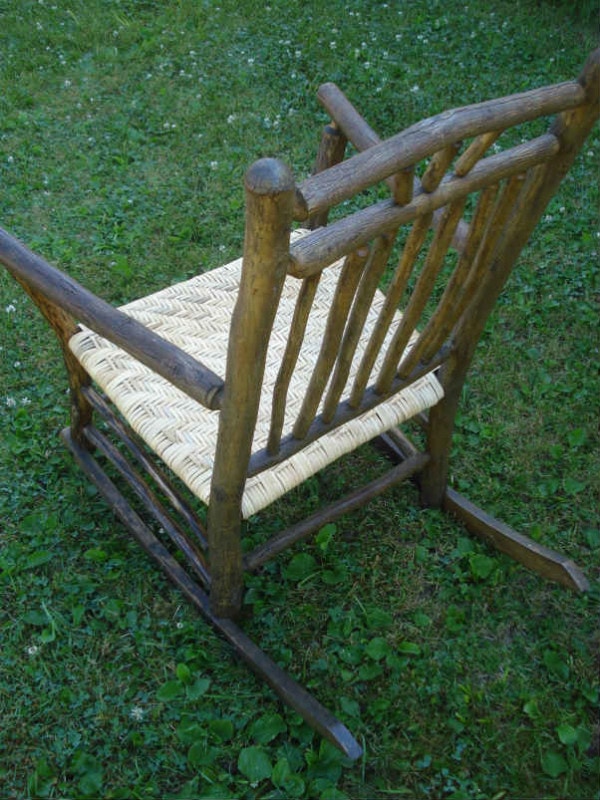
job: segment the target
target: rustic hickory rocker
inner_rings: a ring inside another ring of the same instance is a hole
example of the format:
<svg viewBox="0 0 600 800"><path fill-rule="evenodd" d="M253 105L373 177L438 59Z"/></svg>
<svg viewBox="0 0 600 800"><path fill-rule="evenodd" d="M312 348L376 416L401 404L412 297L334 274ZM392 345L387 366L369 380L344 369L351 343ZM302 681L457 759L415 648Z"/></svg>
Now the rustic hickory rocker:
<svg viewBox="0 0 600 800"><path fill-rule="evenodd" d="M522 248L599 116L600 50L589 57L579 79L440 113L382 141L333 83L320 87L319 98L332 119L324 131L313 175L297 185L287 165L275 159L260 159L246 173L246 228L243 258L115 310L1 230L0 260L40 308L60 340L68 373L71 398L71 425L61 433L66 445L127 528L192 603L278 695L352 759L362 750L344 725L259 649L234 622L242 603L244 571L255 570L284 549L409 477L417 481L423 505L440 507L464 521L467 529L547 578L583 592L588 581L574 563L491 518L448 486L448 463L453 424L462 387L480 334ZM244 521L333 461L368 441L382 446L394 464L388 472L243 555L239 536ZM392 194L346 213L340 205L382 181ZM411 418L424 428L426 445L419 450L398 427ZM174 484L173 473L207 509L207 525ZM546 130L530 123L554 115ZM385 270L389 279L386 294L378 288ZM348 140L358 152L343 160ZM129 485L129 501L118 486ZM328 214L335 206L335 220L328 224Z"/></svg>

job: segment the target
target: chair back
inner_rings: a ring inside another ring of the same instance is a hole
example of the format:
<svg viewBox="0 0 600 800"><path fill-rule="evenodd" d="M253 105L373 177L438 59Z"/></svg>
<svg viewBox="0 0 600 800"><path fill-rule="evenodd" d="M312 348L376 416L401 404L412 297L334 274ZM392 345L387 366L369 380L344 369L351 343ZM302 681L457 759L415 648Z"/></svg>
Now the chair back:
<svg viewBox="0 0 600 800"><path fill-rule="evenodd" d="M598 116L599 50L589 58L580 79L441 113L382 142L334 84L322 85L318 96L333 119L323 136L315 173L299 185L293 193L293 218L314 230L290 243L286 272L300 283L284 356L274 388L271 430L267 447L249 460L251 475L303 448L309 441L367 411L435 369L443 382L450 363L461 358L467 365L486 320L520 252ZM303 342L319 282L335 264L338 271L327 322L301 407L290 431L282 431L288 391ZM378 285L387 284L385 300L373 311ZM348 139L361 152L342 160ZM381 200L380 184L387 184L392 196ZM336 218L325 225L329 213Z"/></svg>

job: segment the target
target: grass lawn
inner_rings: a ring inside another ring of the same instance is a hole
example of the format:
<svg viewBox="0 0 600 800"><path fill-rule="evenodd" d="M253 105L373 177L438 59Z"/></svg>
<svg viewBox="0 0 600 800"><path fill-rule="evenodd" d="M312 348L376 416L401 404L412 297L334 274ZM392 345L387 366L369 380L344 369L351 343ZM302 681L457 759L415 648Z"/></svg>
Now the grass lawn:
<svg viewBox="0 0 600 800"><path fill-rule="evenodd" d="M366 747L363 761L350 766L256 680L143 555L79 473L57 438L69 410L58 349L39 314L7 273L0 271L0 798L300 798L330 800L409 797L481 800L599 797L598 668L599 664L598 397L598 172L600 137L596 128L528 246L485 332L466 390L456 432L452 480L454 487L510 525L577 560L593 583L586 597L545 582L474 540L440 513L418 509L413 488L405 485L272 563L247 583L248 632L350 726ZM310 172L325 116L314 99L318 84L336 80L381 136L447 108L575 77L595 42L594 4L553 0L329 0L272 0L268 4L233 0L0 0L0 224L115 305L224 262L239 254L243 235L243 172L254 159L269 154L287 159L299 180ZM377 467L379 456L364 449L251 521L248 534L274 529L340 492L345 484Z"/></svg>

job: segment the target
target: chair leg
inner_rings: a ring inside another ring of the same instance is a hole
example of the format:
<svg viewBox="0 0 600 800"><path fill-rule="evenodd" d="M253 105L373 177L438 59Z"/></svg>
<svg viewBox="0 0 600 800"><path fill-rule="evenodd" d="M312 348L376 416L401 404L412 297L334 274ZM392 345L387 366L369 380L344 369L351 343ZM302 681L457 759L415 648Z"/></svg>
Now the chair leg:
<svg viewBox="0 0 600 800"><path fill-rule="evenodd" d="M421 505L437 508L442 507L448 479L450 453L454 423L460 397L460 390L455 390L446 394L443 400L429 410L426 427L426 434L427 438L426 451L429 456L429 460L417 479L419 487Z"/></svg>
<svg viewBox="0 0 600 800"><path fill-rule="evenodd" d="M567 557L514 530L504 523L494 518L452 489L447 486L449 454L454 415L450 416L449 408L438 409L441 403L430 410L426 426L430 451L430 459L415 477L415 482L419 485L421 501L424 506L437 507L461 521L469 532L545 578L580 592L589 590L589 582L579 567ZM386 454L395 462L414 456L416 449L400 432L393 430L380 437L380 442Z"/></svg>
<svg viewBox="0 0 600 800"><path fill-rule="evenodd" d="M341 750L349 758L354 760L362 756L362 748L344 725L308 692L275 663L231 620L214 615L208 595L142 520L107 475L86 446L75 439L70 429L66 428L61 432L61 437L79 465L96 486L106 501L143 548L159 565L169 578L202 615L228 642L257 675L266 681L280 698L291 707L315 730Z"/></svg>
<svg viewBox="0 0 600 800"><path fill-rule="evenodd" d="M554 581L580 592L585 592L590 588L589 583L582 571L574 562L565 556L550 549L519 533L500 521L495 519L453 490L448 487L444 495L442 509L459 519L472 534L480 538L547 579Z"/></svg>

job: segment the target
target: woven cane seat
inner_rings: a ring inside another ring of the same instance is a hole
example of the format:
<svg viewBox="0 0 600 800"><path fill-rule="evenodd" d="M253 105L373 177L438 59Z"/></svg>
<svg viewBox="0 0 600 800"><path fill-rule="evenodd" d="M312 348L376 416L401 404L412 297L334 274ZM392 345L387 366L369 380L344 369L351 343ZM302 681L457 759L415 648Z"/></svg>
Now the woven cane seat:
<svg viewBox="0 0 600 800"><path fill-rule="evenodd" d="M119 348L84 327L70 339L70 348L86 370L116 406L131 426L201 501L208 505L218 426L218 411L208 410ZM202 362L217 374L224 376L230 323L238 291L242 260L238 260L123 306L122 310ZM428 374L375 408L327 433L284 461L247 480L242 505L243 518L248 518L344 454L437 403L443 396L442 387L433 374ZM299 410L319 349L341 265L334 265L323 272L311 313L305 338L289 391L283 435L290 431ZM267 445L273 388L282 359L301 281L289 276L285 283L270 343L253 446L254 453ZM383 303L383 294L377 293L358 352L359 357ZM354 376L352 371L347 382L349 387Z"/></svg>

